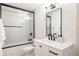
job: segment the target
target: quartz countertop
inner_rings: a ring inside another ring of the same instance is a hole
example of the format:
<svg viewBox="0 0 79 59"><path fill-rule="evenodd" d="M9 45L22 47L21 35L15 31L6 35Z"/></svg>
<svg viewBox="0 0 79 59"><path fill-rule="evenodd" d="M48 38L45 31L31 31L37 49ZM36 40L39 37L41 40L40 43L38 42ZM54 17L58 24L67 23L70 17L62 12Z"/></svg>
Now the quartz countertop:
<svg viewBox="0 0 79 59"><path fill-rule="evenodd" d="M73 43L67 42L62 42L64 43L53 41L52 41L45 39L34 39L34 41L47 45L51 47L56 48L60 50L62 50L69 47L69 46L73 45Z"/></svg>

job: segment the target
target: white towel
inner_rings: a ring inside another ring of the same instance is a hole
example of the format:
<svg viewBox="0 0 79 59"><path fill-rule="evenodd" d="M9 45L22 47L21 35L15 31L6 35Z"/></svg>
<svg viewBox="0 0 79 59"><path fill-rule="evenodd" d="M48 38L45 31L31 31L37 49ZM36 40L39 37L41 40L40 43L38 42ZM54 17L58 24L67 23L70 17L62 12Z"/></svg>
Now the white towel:
<svg viewBox="0 0 79 59"><path fill-rule="evenodd" d="M4 56L3 55L2 49L4 42L0 42L0 56Z"/></svg>
<svg viewBox="0 0 79 59"><path fill-rule="evenodd" d="M2 42L6 39L5 34L5 32L3 24L1 18L0 20L0 42Z"/></svg>
<svg viewBox="0 0 79 59"><path fill-rule="evenodd" d="M3 56L2 47L4 43L5 38L6 40L5 36L5 32L3 24L1 18L0 21L0 56Z"/></svg>

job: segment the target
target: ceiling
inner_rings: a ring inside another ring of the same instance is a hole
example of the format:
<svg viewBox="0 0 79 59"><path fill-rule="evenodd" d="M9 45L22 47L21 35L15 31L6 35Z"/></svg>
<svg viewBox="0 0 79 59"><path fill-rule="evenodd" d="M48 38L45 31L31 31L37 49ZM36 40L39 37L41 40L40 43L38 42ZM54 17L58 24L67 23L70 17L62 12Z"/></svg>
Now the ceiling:
<svg viewBox="0 0 79 59"><path fill-rule="evenodd" d="M31 11L35 11L36 8L40 8L38 7L45 5L41 3L5 3L9 5L10 5L21 8Z"/></svg>

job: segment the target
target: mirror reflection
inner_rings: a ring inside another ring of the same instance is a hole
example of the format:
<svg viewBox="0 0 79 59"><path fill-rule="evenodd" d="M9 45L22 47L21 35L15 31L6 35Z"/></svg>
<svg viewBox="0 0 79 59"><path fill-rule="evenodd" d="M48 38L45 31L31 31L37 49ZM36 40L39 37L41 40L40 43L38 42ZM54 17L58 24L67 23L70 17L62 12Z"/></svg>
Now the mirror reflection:
<svg viewBox="0 0 79 59"><path fill-rule="evenodd" d="M56 9L47 13L46 16L46 34L48 37L51 36L56 38L57 37L62 37L62 8L57 8L59 9Z"/></svg>

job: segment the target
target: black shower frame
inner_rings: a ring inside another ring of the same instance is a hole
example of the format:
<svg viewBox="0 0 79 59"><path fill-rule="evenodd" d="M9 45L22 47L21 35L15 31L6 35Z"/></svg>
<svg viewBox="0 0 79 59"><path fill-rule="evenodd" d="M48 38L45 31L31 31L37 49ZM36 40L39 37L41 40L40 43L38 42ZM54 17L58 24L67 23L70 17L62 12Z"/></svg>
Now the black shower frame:
<svg viewBox="0 0 79 59"><path fill-rule="evenodd" d="M9 5L4 3L0 3L0 18L2 18L2 9L1 9L1 6L6 6L6 7L14 8L14 9L17 9L22 11L25 11L25 12L30 12L30 13L33 13L33 40L35 38L35 12L34 11L30 11L19 7L15 7L16 6ZM6 49L7 48L17 47L17 46L26 45L26 44L30 44L34 42L29 42L29 43L23 43L24 44L14 45L14 46L3 47L3 49ZM17 26L12 26L12 27L17 27ZM7 27L7 26L4 26L4 27ZM10 25L9 27L11 27ZM19 26L18 26L19 27Z"/></svg>

